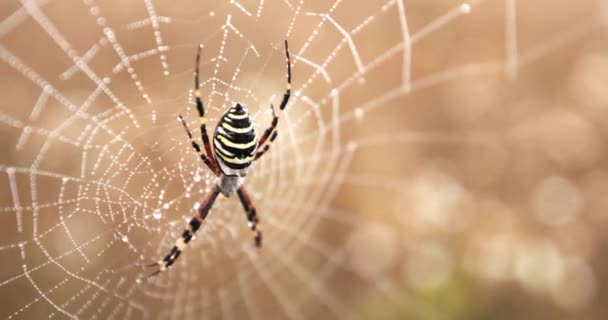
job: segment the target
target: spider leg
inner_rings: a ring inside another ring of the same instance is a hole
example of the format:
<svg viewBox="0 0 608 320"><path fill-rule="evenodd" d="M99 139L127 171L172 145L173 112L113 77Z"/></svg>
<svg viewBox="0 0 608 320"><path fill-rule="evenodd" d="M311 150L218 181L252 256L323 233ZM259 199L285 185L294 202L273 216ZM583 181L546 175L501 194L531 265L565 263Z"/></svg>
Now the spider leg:
<svg viewBox="0 0 608 320"><path fill-rule="evenodd" d="M269 148L270 145L276 136L277 132L276 128L279 120L279 116L275 111L274 107L271 103L271 107L273 118L271 124L265 131L259 141L257 146L258 150L263 150L257 152L254 161L261 157ZM285 46L287 69L287 87L282 99L281 103L279 107L280 113L284 110L290 98L291 94L291 63L287 40L285 40Z"/></svg>
<svg viewBox="0 0 608 320"><path fill-rule="evenodd" d="M262 243L262 229L258 226L259 222L259 219L257 215L256 210L254 206L251 201L250 197L243 185L237 191L238 196L245 211L247 220L250 228L254 234L254 241L257 248L261 247Z"/></svg>
<svg viewBox="0 0 608 320"><path fill-rule="evenodd" d="M256 152L256 154L254 158L254 162L256 160L266 153L270 147L272 143L276 138L278 133L279 132L275 130L270 137L270 138L261 151Z"/></svg>
<svg viewBox="0 0 608 320"><path fill-rule="evenodd" d="M205 155L201 149L199 144L195 141L185 121L181 115L178 116L186 132L193 147L199 155L200 157L210 170L216 174L217 174L214 164L210 158L206 155Z"/></svg>
<svg viewBox="0 0 608 320"><path fill-rule="evenodd" d="M155 276L171 267L184 249L201 226L220 192L219 186L214 186L210 193L203 200L194 216L189 222L188 226L177 240L167 255L163 259L149 265L148 267L158 267L160 268L149 276Z"/></svg>
<svg viewBox="0 0 608 320"><path fill-rule="evenodd" d="M204 147L207 157L210 161L212 163L213 169L211 169L214 173L218 174L217 164L213 155L206 126L205 110L204 105L200 97L200 83L199 78L200 56L202 45L199 45L197 52L195 69L194 74L194 92L197 110L199 114L200 126L201 135Z"/></svg>

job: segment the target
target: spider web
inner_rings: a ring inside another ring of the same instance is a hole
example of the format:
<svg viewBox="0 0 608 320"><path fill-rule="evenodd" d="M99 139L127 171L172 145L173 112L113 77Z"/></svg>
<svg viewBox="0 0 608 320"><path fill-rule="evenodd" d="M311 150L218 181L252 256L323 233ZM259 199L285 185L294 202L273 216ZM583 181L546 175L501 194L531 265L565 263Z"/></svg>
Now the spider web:
<svg viewBox="0 0 608 320"><path fill-rule="evenodd" d="M599 245L603 236L593 233L595 222L606 222L599 188L608 184L602 165L601 120L592 120L608 102L598 83L606 84L606 62L605 25L608 20L606 0L524 2L515 0L372 1L236 0L199 4L183 1L144 0L127 2L20 0L1 3L0 45L2 105L0 112L3 152L0 162L0 239L2 318L138 319L142 318L213 319L401 318L418 319L476 318L502 309L513 289L539 299L540 303L525 301L520 315L569 311L602 318L597 288L602 282ZM181 113L196 133L197 114L192 102L192 73L197 43L202 43L201 87L211 129L226 108L240 101L253 113L259 133L271 122L270 103L277 105L286 85L282 41L288 38L293 62L293 96L280 120L278 138L269 151L252 169L245 182L262 221L264 247L256 251L238 200L219 197L204 226L171 270L149 280L144 265L164 257L215 180L189 145L176 116ZM575 136L556 143L553 138L565 126ZM591 107L567 109L566 104Z"/></svg>

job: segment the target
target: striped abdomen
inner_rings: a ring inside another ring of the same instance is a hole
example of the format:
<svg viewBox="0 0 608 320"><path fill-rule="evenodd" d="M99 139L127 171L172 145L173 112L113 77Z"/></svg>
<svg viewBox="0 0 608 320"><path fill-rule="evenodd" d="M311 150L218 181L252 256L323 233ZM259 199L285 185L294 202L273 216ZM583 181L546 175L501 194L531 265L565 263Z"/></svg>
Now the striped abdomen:
<svg viewBox="0 0 608 320"><path fill-rule="evenodd" d="M222 171L226 175L235 175L244 176L255 155L258 139L254 124L246 110L237 102L236 106L228 110L221 118L216 128L213 141L216 158Z"/></svg>

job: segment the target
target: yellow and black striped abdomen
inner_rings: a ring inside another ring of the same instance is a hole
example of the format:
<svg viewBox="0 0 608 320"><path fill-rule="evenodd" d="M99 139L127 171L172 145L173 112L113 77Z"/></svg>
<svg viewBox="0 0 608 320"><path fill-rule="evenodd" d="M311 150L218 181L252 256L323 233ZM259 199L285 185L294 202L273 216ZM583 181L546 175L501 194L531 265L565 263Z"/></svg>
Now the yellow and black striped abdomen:
<svg viewBox="0 0 608 320"><path fill-rule="evenodd" d="M216 158L223 173L227 175L245 175L247 169L253 160L255 155L258 139L254 124L246 110L238 102L237 105L226 112L220 120L215 131L213 142L215 151Z"/></svg>

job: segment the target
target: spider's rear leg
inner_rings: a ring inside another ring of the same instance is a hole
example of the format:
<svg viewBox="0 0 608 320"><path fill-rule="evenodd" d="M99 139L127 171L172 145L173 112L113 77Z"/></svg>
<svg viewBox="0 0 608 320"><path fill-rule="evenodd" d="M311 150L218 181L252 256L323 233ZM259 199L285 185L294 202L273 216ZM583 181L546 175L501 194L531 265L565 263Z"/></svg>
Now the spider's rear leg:
<svg viewBox="0 0 608 320"><path fill-rule="evenodd" d="M261 247L262 243L262 231L259 225L259 221L256 210L252 203L250 198L244 186L241 186L237 191L238 196L245 211L248 222L250 228L254 234L254 242L257 248Z"/></svg>
<svg viewBox="0 0 608 320"><path fill-rule="evenodd" d="M190 221L187 228L183 232L181 236L177 240L167 255L163 259L149 265L147 267L158 267L160 268L149 276L155 276L171 267L185 248L194 235L202 225L220 191L219 186L214 186L210 193L205 198L198 208L197 212Z"/></svg>

